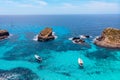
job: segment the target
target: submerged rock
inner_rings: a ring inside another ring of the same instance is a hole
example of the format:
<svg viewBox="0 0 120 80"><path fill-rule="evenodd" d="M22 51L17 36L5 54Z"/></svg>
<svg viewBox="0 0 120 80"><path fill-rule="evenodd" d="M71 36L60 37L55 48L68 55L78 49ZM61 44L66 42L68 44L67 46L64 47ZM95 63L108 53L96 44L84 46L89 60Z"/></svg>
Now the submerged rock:
<svg viewBox="0 0 120 80"><path fill-rule="evenodd" d="M5 30L0 30L0 40L3 39L8 38L9 34L9 32Z"/></svg>
<svg viewBox="0 0 120 80"><path fill-rule="evenodd" d="M40 80L39 76L31 70L27 68L19 67L17 68L16 68L9 70L0 70L0 80Z"/></svg>
<svg viewBox="0 0 120 80"><path fill-rule="evenodd" d="M44 30L39 33L38 37L38 41L46 41L55 39L55 37L52 33L52 28L45 28Z"/></svg>
<svg viewBox="0 0 120 80"><path fill-rule="evenodd" d="M111 28L105 28L107 29L103 29L105 30L103 31L101 36L95 39L94 43L97 45L105 47L114 48L120 48L120 30L119 29Z"/></svg>

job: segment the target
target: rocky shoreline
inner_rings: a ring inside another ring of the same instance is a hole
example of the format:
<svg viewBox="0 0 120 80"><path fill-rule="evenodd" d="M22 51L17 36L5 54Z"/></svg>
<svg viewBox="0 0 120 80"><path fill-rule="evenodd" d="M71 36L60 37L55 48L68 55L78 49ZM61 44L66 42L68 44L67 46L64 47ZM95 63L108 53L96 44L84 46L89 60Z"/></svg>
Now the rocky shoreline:
<svg viewBox="0 0 120 80"><path fill-rule="evenodd" d="M110 48L120 48L120 30L119 29L111 28L108 28L104 29L101 35L100 37L99 35L99 37L95 39L94 43L99 46Z"/></svg>

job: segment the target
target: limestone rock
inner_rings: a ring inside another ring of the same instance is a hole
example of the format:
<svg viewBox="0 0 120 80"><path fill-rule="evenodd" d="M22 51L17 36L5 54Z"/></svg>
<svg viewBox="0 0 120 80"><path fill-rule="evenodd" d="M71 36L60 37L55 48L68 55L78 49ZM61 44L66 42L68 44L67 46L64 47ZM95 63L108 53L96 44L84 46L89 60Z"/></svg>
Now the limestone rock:
<svg viewBox="0 0 120 80"><path fill-rule="evenodd" d="M95 39L94 43L97 45L105 47L114 48L120 48L120 30L119 29L111 28L108 28L104 29L104 30L101 35L101 36Z"/></svg>
<svg viewBox="0 0 120 80"><path fill-rule="evenodd" d="M52 33L52 28L46 28L40 32L38 36L38 41L43 41L41 42L51 40L55 39L54 35Z"/></svg>

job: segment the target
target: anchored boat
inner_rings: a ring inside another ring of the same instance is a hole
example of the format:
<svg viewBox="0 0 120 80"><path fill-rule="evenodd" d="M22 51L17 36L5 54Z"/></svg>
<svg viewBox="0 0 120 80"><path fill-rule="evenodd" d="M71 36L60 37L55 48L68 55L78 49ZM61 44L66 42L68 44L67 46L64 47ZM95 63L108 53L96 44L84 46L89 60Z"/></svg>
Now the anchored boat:
<svg viewBox="0 0 120 80"><path fill-rule="evenodd" d="M80 67L83 67L83 60L80 58L78 58L78 63Z"/></svg>
<svg viewBox="0 0 120 80"><path fill-rule="evenodd" d="M38 61L42 61L42 59L39 55L35 54L34 56Z"/></svg>

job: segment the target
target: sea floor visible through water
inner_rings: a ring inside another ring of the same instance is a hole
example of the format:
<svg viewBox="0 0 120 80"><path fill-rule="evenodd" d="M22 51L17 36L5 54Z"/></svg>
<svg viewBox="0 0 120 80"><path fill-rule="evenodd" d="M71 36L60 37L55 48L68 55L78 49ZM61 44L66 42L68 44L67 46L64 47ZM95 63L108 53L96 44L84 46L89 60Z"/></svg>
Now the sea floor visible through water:
<svg viewBox="0 0 120 80"><path fill-rule="evenodd" d="M0 80L119 80L120 72L120 50L118 49L112 49L100 47L93 44L93 40L96 36L100 35L100 32L104 29L106 25L114 25L115 26L119 25L118 22L114 23L112 23L108 19L105 26L102 22L103 21L99 16L100 20L97 21L101 23L94 22L90 26L94 26L90 28L86 24L78 23L81 24L77 27L71 27L74 26L78 26L76 25L72 25L68 27L68 25L65 26L61 25L59 26L55 24L55 26L47 26L52 28L57 38L54 40L46 42L40 42L36 41L36 35L48 25L42 26L39 24L14 24L15 23L13 20L13 24L5 24L1 21L0 22L1 23L0 28L2 29L6 29L12 34L8 39L2 40L0 42ZM68 38L79 36L83 34L86 34L92 36L91 38L87 39L85 39L86 43L84 44L75 44ZM84 67L80 68L78 64L78 58L81 58L84 62ZM38 54L41 58L42 56L42 62L38 62L34 57L35 54ZM98 24L100 24L104 27L96 27ZM84 26L86 27L81 27Z"/></svg>

